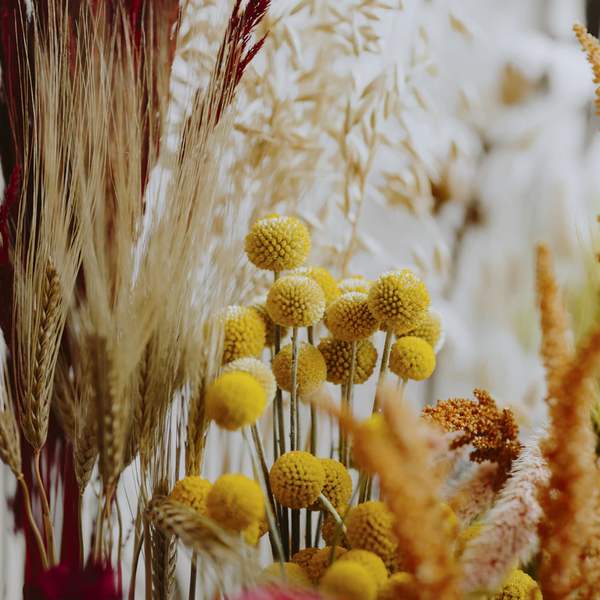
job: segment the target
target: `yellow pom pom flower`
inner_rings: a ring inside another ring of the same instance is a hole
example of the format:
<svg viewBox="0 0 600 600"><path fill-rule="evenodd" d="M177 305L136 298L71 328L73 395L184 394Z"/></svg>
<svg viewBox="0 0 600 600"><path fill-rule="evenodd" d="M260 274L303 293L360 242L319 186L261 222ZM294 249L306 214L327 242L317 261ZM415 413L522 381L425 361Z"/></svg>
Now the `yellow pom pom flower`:
<svg viewBox="0 0 600 600"><path fill-rule="evenodd" d="M355 563L360 564L368 570L379 588L388 580L388 571L382 559L374 553L364 550L352 550L339 558L339 561L349 561Z"/></svg>
<svg viewBox="0 0 600 600"><path fill-rule="evenodd" d="M312 582L316 585L320 582L324 574L330 565L331 561L332 549L330 546L317 551L311 560L306 570L307 573ZM336 561L348 551L346 549L336 546L334 553L334 561Z"/></svg>
<svg viewBox="0 0 600 600"><path fill-rule="evenodd" d="M329 336L322 339L317 347L323 355L327 369L327 381L336 384L346 384L349 377L349 370L352 353L351 343ZM356 356L353 379L354 384L361 384L368 380L374 371L377 362L378 354L374 344L367 339L357 341L356 350Z"/></svg>
<svg viewBox="0 0 600 600"><path fill-rule="evenodd" d="M431 376L436 366L436 358L432 347L424 339L409 336L400 338L391 348L389 360L389 370L400 377L418 381L424 380Z"/></svg>
<svg viewBox="0 0 600 600"><path fill-rule="evenodd" d="M321 288L325 297L327 307L341 295L341 292L335 279L326 269L318 266L307 266L294 270L292 274L307 277L317 283Z"/></svg>
<svg viewBox="0 0 600 600"><path fill-rule="evenodd" d="M461 533L458 537L456 541L454 552L454 557L457 559L461 557L465 550L469 542L473 540L480 532L483 526L471 526Z"/></svg>
<svg viewBox="0 0 600 600"><path fill-rule="evenodd" d="M323 576L319 588L320 592L327 598L331 598L343 600L375 600L377 595L377 584L374 578L365 567L357 563L337 561L329 567Z"/></svg>
<svg viewBox="0 0 600 600"><path fill-rule="evenodd" d="M207 515L222 527L234 531L241 532L252 525L261 521L266 513L265 502L261 487L257 482L241 474L226 474L219 477L208 494L207 503Z"/></svg>
<svg viewBox="0 0 600 600"><path fill-rule="evenodd" d="M261 536L260 533L261 529L259 521L255 521L247 527L241 532L244 539L247 544L251 546L255 546L258 542Z"/></svg>
<svg viewBox="0 0 600 600"><path fill-rule="evenodd" d="M281 566L279 562L270 565L262 571L258 578L258 583L268 586L280 586L280 585L297 589L308 589L312 587L311 581L302 567L295 563L290 562L284 563L285 577L285 582L282 581Z"/></svg>
<svg viewBox="0 0 600 600"><path fill-rule="evenodd" d="M207 390L205 399L207 414L212 419L221 427L233 431L247 425L255 423L263 414L266 404L266 396L264 386L253 376L241 371L236 371L223 374L212 383Z"/></svg>
<svg viewBox="0 0 600 600"><path fill-rule="evenodd" d="M283 217L273 213L256 222L252 227L246 238L245 250L251 263L261 269L277 272L294 269L303 265L306 261L309 255L311 247L311 240L309 231L301 222L292 217Z"/></svg>
<svg viewBox="0 0 600 600"><path fill-rule="evenodd" d="M542 600L542 594L535 580L521 570L515 570L506 584L501 588L499 593L495 596L493 600Z"/></svg>
<svg viewBox="0 0 600 600"><path fill-rule="evenodd" d="M243 372L252 376L262 385L265 392L266 404L270 404L274 398L276 391L276 382L274 376L270 367L258 359L252 358L240 358L226 365L223 371L224 373L233 372Z"/></svg>
<svg viewBox="0 0 600 600"><path fill-rule="evenodd" d="M444 344L446 335L443 319L441 314L434 308L430 307L424 320L417 328L409 332L397 334L400 337L411 336L423 339L431 345L436 355L441 350Z"/></svg>
<svg viewBox="0 0 600 600"><path fill-rule="evenodd" d="M262 296L257 296L250 302L249 307L257 312L263 320L266 330L266 346L273 346L275 343L275 324L268 313L266 302L267 302L267 295ZM282 340L287 334L288 328L284 327L280 327L280 335Z"/></svg>
<svg viewBox="0 0 600 600"><path fill-rule="evenodd" d="M324 357L318 349L310 344L301 341L298 346L297 387L297 395L304 396L312 394L318 390L326 380L327 373L327 369ZM278 386L283 390L289 392L291 391L292 344L288 344L282 348L273 361L273 371Z"/></svg>
<svg viewBox="0 0 600 600"><path fill-rule="evenodd" d="M240 358L260 355L265 346L266 332L264 321L254 309L239 306L228 306L219 312L207 325L205 331L208 336L212 335L214 326L216 333L223 333L223 347L222 364L226 364Z"/></svg>
<svg viewBox="0 0 600 600"><path fill-rule="evenodd" d="M319 460L325 472L325 482L321 492L336 510L340 507L344 507L349 501L352 494L352 479L346 467L341 463L333 459L325 458ZM308 507L312 510L319 511L324 511L325 507L318 501Z"/></svg>
<svg viewBox="0 0 600 600"><path fill-rule="evenodd" d="M367 279L360 275L355 275L344 279L338 280L338 287L343 295L344 294L354 292L358 292L368 294L370 288L373 283L371 280Z"/></svg>
<svg viewBox="0 0 600 600"><path fill-rule="evenodd" d="M332 546L337 531L338 525L332 514L327 513L323 521L321 535L327 546ZM352 549L344 532L340 532L337 542L337 546L348 550ZM345 519L346 515L351 508L349 505L337 508L337 512L342 519Z"/></svg>
<svg viewBox="0 0 600 600"><path fill-rule="evenodd" d="M378 501L370 501L359 505L351 510L346 521L346 536L352 548L372 551L385 561L390 560L396 551L398 545L398 541L392 529L394 518L392 513L385 503Z"/></svg>
<svg viewBox="0 0 600 600"><path fill-rule="evenodd" d="M369 304L367 295L357 292L350 292L339 297L328 309L326 315L326 324L331 333L337 338L344 341L351 342L370 337L377 331L379 323L371 311Z"/></svg>
<svg viewBox="0 0 600 600"><path fill-rule="evenodd" d="M326 305L325 296L320 286L309 278L295 275L288 275L277 280L273 285L267 296L267 310L273 322L281 326L290 327L310 327L322 319Z"/></svg>
<svg viewBox="0 0 600 600"><path fill-rule="evenodd" d="M309 564L314 556L318 551L318 548L311 547L299 551L291 558L290 562L298 565L304 569L304 571L308 573Z"/></svg>
<svg viewBox="0 0 600 600"><path fill-rule="evenodd" d="M371 287L368 295L370 308L376 319L383 324L394 328L397 333L401 333L415 329L424 320L430 304L429 294L423 282L409 270L401 270L397 269L383 274L374 283Z"/></svg>
<svg viewBox="0 0 600 600"><path fill-rule="evenodd" d="M198 476L186 476L185 478L177 482L169 495L170 499L185 505L195 510L201 515L205 515L207 511L207 498L212 486L211 482Z"/></svg>
<svg viewBox="0 0 600 600"><path fill-rule="evenodd" d="M269 479L273 495L282 506L294 509L300 509L305 508L316 501L323 488L325 481L325 472L319 460L310 453L301 451L291 451L280 456L272 466L269 475Z"/></svg>
<svg viewBox="0 0 600 600"><path fill-rule="evenodd" d="M414 583L414 580L411 574L406 572L398 572L389 577L388 579L380 589L376 600L395 600L404 597L404 594L409 591Z"/></svg>

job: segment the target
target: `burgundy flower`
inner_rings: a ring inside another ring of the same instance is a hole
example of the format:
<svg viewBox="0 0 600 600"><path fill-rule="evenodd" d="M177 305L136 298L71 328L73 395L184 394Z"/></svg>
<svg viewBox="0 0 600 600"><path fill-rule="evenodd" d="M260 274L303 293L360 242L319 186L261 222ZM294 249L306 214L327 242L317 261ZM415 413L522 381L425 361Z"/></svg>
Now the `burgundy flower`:
<svg viewBox="0 0 600 600"><path fill-rule="evenodd" d="M234 599L230 598L229 600L323 600L320 596L311 593L282 587L276 586L270 586L268 587L264 587L248 589Z"/></svg>

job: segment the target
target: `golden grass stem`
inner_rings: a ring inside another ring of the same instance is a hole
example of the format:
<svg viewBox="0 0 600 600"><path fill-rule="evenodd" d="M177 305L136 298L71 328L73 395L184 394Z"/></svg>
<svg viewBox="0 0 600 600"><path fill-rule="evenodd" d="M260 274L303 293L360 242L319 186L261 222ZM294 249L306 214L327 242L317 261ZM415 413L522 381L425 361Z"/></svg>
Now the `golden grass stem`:
<svg viewBox="0 0 600 600"><path fill-rule="evenodd" d="M298 409L297 386L298 351L298 328L294 326L292 336L292 353L291 376L290 407L290 448L293 452L298 449Z"/></svg>
<svg viewBox="0 0 600 600"><path fill-rule="evenodd" d="M147 517L144 516L144 550L145 572L145 596L146 600L152 600L152 549L150 529L150 523Z"/></svg>
<svg viewBox="0 0 600 600"><path fill-rule="evenodd" d="M46 536L46 540L48 555L48 565L53 568L57 563L54 536L54 531L51 519L50 509L48 499L42 479L40 469L40 450L36 449L34 453L34 467L36 480L39 488L42 503L44 527Z"/></svg>
<svg viewBox="0 0 600 600"><path fill-rule="evenodd" d="M345 454L345 438L344 431L341 425L339 425L339 446L338 451L339 457L339 461L343 462ZM341 384L341 404L343 405L345 401L346 395L346 384Z"/></svg>
<svg viewBox="0 0 600 600"><path fill-rule="evenodd" d="M392 326L388 326L385 340L377 386L377 392L385 383L388 369L389 357L394 331ZM373 414L379 413L380 409L380 405L377 393L374 400Z"/></svg>
<svg viewBox="0 0 600 600"><path fill-rule="evenodd" d="M351 359L349 367L349 376L345 391L345 396L343 400L343 408L351 416L353 412L353 391L354 387L353 382L355 367L357 342L353 341L351 344ZM350 442L349 433L346 429L342 431L343 442L342 447L343 447L342 464L348 468L350 461Z"/></svg>
<svg viewBox="0 0 600 600"><path fill-rule="evenodd" d="M80 558L79 563L80 569L83 569L84 563L84 551L83 528L83 524L82 520L83 514L83 496L80 492L78 500L77 517L78 536L79 540Z"/></svg>
<svg viewBox="0 0 600 600"><path fill-rule="evenodd" d="M320 494L319 499L324 506L331 515L336 522L339 528L341 528L342 532L346 534L346 527L342 519L337 511L326 497L322 494Z"/></svg>
<svg viewBox="0 0 600 600"><path fill-rule="evenodd" d="M42 567L44 571L48 569L48 559L41 534L33 516L31 505L31 501L28 487L22 473L20 473L17 478L22 488L27 516L31 528L37 543L42 563Z"/></svg>
<svg viewBox="0 0 600 600"><path fill-rule="evenodd" d="M189 600L195 600L196 591L197 573L197 553L194 551L191 558L190 573L189 596Z"/></svg>

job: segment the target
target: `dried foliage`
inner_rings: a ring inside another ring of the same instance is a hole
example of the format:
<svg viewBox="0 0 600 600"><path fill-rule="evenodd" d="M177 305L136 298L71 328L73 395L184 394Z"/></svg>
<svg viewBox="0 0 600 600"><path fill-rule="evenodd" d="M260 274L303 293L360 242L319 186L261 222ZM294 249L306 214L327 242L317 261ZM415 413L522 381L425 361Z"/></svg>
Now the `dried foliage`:
<svg viewBox="0 0 600 600"><path fill-rule="evenodd" d="M600 46L598 40L592 35L591 35L583 25L577 23L573 25L573 30L582 47L583 50L587 55L588 60L592 67L594 75L594 83L600 85ZM596 100L597 114L600 114L600 87L596 89Z"/></svg>

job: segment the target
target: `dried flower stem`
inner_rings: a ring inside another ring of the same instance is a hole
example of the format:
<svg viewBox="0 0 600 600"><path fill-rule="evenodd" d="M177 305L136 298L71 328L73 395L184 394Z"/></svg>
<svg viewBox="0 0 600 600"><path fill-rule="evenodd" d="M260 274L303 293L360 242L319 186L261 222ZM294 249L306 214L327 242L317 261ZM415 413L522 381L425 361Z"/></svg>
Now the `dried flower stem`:
<svg viewBox="0 0 600 600"><path fill-rule="evenodd" d="M44 528L45 530L48 554L48 563L51 568L57 564L54 536L54 530L51 519L50 509L47 496L41 475L40 468L40 450L36 449L34 453L34 468L36 480L40 493L42 504Z"/></svg>
<svg viewBox="0 0 600 600"><path fill-rule="evenodd" d="M195 600L196 592L197 570L197 556L196 552L192 552L190 571L189 596L188 595L189 600Z"/></svg>
<svg viewBox="0 0 600 600"><path fill-rule="evenodd" d="M337 511L329 501L323 494L320 494L318 498L327 510L332 516L336 523L343 533L346 533L346 527L342 519Z"/></svg>
<svg viewBox="0 0 600 600"><path fill-rule="evenodd" d="M21 486L23 493L26 512L29 523L37 543L42 563L42 569L47 570L49 566L48 560L42 537L32 512L29 490L22 473L18 474L17 479Z"/></svg>
<svg viewBox="0 0 600 600"><path fill-rule="evenodd" d="M294 326L292 336L292 352L291 375L290 410L290 449L293 451L299 449L299 424L298 419L299 413L297 393L297 379L298 357L298 328Z"/></svg>
<svg viewBox="0 0 600 600"><path fill-rule="evenodd" d="M377 386L377 390L385 384L389 360L389 356L392 343L394 330L392 326L388 326L382 355L380 369ZM380 411L379 399L378 401L379 396L377 393L374 400L373 413L374 415Z"/></svg>
<svg viewBox="0 0 600 600"><path fill-rule="evenodd" d="M345 389L345 396L343 399L343 409L351 416L353 412L353 394L354 386L353 382L354 376L356 357L356 352L357 342L354 340L351 344L351 358L349 368L349 377ZM342 449L342 464L348 468L350 463L350 439L348 430L343 430L341 434L342 436L341 445Z"/></svg>

